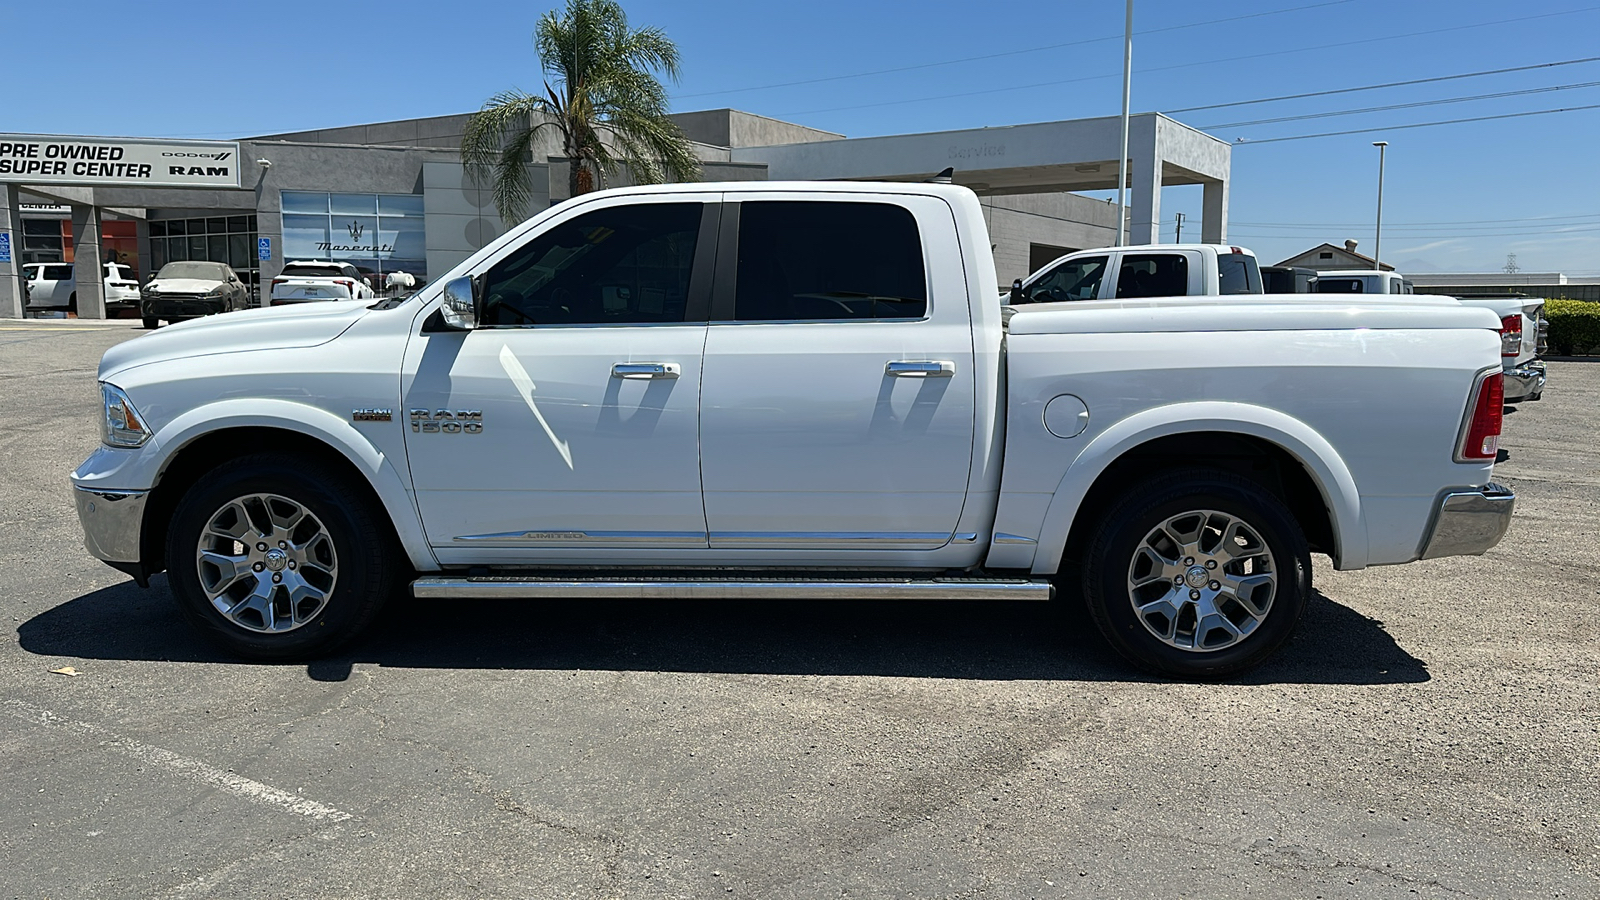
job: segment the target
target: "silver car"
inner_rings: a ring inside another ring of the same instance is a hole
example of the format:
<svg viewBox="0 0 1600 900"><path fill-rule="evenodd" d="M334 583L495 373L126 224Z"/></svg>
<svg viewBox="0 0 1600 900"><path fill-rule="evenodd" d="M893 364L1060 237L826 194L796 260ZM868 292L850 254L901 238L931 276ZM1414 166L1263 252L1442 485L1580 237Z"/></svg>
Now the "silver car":
<svg viewBox="0 0 1600 900"><path fill-rule="evenodd" d="M169 262L142 288L140 306L143 325L148 329L156 328L161 320L175 321L247 308L250 303L249 289L228 265L216 262L196 261Z"/></svg>

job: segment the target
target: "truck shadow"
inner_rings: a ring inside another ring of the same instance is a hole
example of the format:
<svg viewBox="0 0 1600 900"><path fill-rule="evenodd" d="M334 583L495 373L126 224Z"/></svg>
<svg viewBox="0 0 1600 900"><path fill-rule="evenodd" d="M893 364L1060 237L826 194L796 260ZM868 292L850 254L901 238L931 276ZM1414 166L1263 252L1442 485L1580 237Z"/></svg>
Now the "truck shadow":
<svg viewBox="0 0 1600 900"><path fill-rule="evenodd" d="M357 662L400 668L601 670L785 675L808 674L995 680L1157 681L1133 668L1108 649L1078 603L921 602L539 601L480 601L443 604L408 599L392 602L369 633L329 658L305 665L309 679L342 682ZM160 575L146 592L127 582L85 594L25 621L17 631L23 650L45 656L161 662L239 663L202 640L181 618ZM1317 592L1294 640L1266 664L1234 682L1378 685L1429 681L1426 664L1399 646L1382 625Z"/></svg>

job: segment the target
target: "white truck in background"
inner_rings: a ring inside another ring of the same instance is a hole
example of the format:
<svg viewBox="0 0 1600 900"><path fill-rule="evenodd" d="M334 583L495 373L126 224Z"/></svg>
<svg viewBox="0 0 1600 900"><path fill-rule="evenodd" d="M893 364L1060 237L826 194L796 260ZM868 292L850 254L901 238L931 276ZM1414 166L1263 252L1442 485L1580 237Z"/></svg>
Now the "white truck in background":
<svg viewBox="0 0 1600 900"><path fill-rule="evenodd" d="M1463 305L1491 310L1500 319L1501 351L1506 403L1540 400L1547 380L1547 366L1539 357L1546 349L1548 324L1543 315L1544 299L1512 297L1455 297ZM1314 291L1324 294L1370 294L1413 295L1413 284L1397 272L1373 270L1329 270L1319 272Z"/></svg>
<svg viewBox="0 0 1600 900"><path fill-rule="evenodd" d="M1013 283L1008 302L1014 305L1053 302L1165 297L1263 294L1261 273L1254 253L1238 246L1198 244L1157 244L1083 250L1062 256L1028 276Z"/></svg>
<svg viewBox="0 0 1600 900"><path fill-rule="evenodd" d="M271 660L321 655L361 631L393 592L407 585L445 629L470 598L820 599L1048 599L1057 591L1080 596L1105 639L1134 663L1171 675L1211 678L1255 666L1289 639L1312 597L1310 552L1326 553L1340 570L1486 552L1507 530L1515 496L1492 481L1502 410L1495 317L1442 298L1373 302L1261 296L1238 274L1239 296L1100 299L1002 309L982 206L968 188L935 184L742 182L635 187L591 193L541 211L408 298L259 309L176 325L112 347L100 365L102 443L71 476L89 551L142 583L161 570L180 609L200 631L240 655ZM1245 254L1182 248L1190 273ZM1100 257L1115 272L1144 272L1133 249Z"/></svg>

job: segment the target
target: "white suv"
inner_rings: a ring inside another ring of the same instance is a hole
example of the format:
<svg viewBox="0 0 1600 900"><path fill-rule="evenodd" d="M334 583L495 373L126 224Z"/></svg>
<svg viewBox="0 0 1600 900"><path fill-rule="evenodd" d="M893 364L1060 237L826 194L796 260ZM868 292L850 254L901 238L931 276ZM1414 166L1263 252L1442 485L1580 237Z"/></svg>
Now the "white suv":
<svg viewBox="0 0 1600 900"><path fill-rule="evenodd" d="M77 303L74 263L30 263L23 266L28 284L27 308L31 310L62 309L76 313ZM140 299L139 286L131 268L114 262L108 262L103 265L105 305L108 312L136 307Z"/></svg>
<svg viewBox="0 0 1600 900"><path fill-rule="evenodd" d="M273 306L318 301L375 298L375 293L357 269L352 264L329 261L291 261L286 264L282 272L272 279L269 303Z"/></svg>

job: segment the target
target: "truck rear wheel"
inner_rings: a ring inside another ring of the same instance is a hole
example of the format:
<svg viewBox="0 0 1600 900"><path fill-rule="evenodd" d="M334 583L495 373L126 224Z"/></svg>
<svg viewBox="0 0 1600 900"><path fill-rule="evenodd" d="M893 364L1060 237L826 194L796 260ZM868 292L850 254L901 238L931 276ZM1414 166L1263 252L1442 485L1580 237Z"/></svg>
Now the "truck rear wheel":
<svg viewBox="0 0 1600 900"><path fill-rule="evenodd" d="M365 495L347 486L347 479L320 462L290 455L265 453L235 459L202 476L177 505L168 535L167 558L170 588L186 616L202 633L239 656L265 660L304 659L325 653L362 631L398 586L398 573L405 568L387 523Z"/></svg>
<svg viewBox="0 0 1600 900"><path fill-rule="evenodd" d="M1134 663L1163 674L1197 678L1226 676L1255 666L1276 651L1289 637L1305 611L1311 591L1311 569L1306 539L1291 513L1274 495L1250 480L1218 470L1192 469L1165 473L1139 483L1118 500L1096 526L1081 563L1083 594L1092 619L1113 647Z"/></svg>

